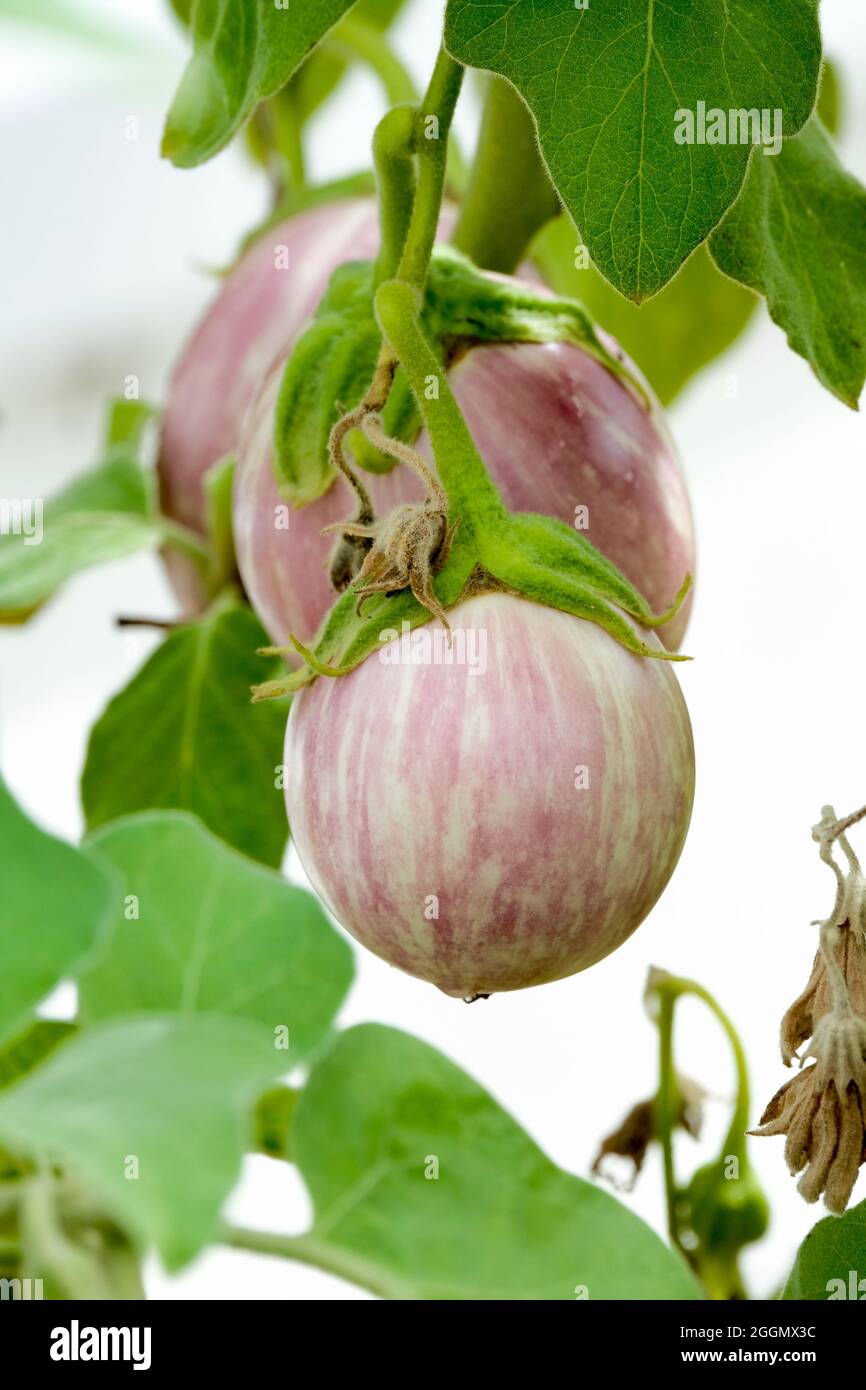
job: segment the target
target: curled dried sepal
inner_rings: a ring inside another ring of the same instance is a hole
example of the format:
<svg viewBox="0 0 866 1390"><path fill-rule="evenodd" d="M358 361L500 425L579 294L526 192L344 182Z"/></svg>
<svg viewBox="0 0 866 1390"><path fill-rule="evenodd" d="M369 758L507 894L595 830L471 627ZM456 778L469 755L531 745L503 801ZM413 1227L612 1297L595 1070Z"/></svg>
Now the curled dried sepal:
<svg viewBox="0 0 866 1390"><path fill-rule="evenodd" d="M789 1066L801 1047L812 1038L799 1059L814 1061L778 1091L770 1101L754 1134L763 1136L786 1134L785 1156L791 1173L803 1173L798 1188L804 1199L814 1203L823 1192L827 1208L839 1214L846 1208L866 1153L866 944L864 937L866 886L858 860L845 837L845 831L866 815L866 807L839 821L828 805L812 833L836 879L836 895L831 915L820 924L820 947L806 988L785 1014L780 1031L783 1061ZM842 850L848 865L844 870L832 856L836 843Z"/></svg>
<svg viewBox="0 0 866 1390"><path fill-rule="evenodd" d="M840 1091L833 1081L822 1085L820 1064L814 1063L785 1084L770 1101L754 1134L761 1136L786 1134L785 1157L791 1174L803 1173L797 1188L806 1201L815 1202L823 1192L825 1206L838 1215L846 1209L861 1165L864 1160L864 1092L853 1082Z"/></svg>
<svg viewBox="0 0 866 1390"><path fill-rule="evenodd" d="M614 1131L602 1140L591 1169L592 1175L606 1179L626 1192L632 1190L643 1166L650 1144L660 1138L657 1120L657 1097L652 1097L636 1104ZM674 1125L696 1139L700 1136L703 1120L703 1102L707 1094L699 1084L686 1077L678 1077ZM623 1157L633 1164L633 1172L623 1184L618 1184L604 1162L607 1157Z"/></svg>
<svg viewBox="0 0 866 1390"><path fill-rule="evenodd" d="M376 593L390 594L409 588L418 602L439 619L450 636L450 628L445 611L433 589L432 578L447 562L459 520L448 523L448 501L442 485L424 458L408 445L386 437L378 414L370 413L358 421L367 438L378 448L414 469L428 488L424 502L400 504L379 521L332 523L324 532L339 531L344 539L360 539L370 546L352 585L357 600L356 611L360 614L364 600Z"/></svg>
<svg viewBox="0 0 866 1390"><path fill-rule="evenodd" d="M813 1034L819 1022L831 1011L833 1003L832 985L821 950L816 953L809 981L804 990L785 1013L781 1027L781 1049L784 1062L789 1067L802 1046ZM846 924L833 932L828 947L846 983L851 1006L859 1016L866 1018L866 939L861 931Z"/></svg>

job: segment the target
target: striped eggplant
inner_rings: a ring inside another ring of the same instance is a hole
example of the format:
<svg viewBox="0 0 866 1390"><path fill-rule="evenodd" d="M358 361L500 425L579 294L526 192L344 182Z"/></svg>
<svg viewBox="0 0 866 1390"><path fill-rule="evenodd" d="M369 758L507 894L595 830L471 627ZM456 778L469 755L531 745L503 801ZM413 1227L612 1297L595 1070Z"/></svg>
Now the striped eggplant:
<svg viewBox="0 0 866 1390"><path fill-rule="evenodd" d="M352 497L337 483L321 499L290 515L287 530L270 458L273 411L283 361L312 314L334 268L345 260L372 257L378 245L375 205L357 199L314 209L272 229L241 259L186 348L173 375L163 428L160 467L163 506L177 519L201 532L204 528L203 474L225 453L238 449L233 521L239 570L254 607L276 642L284 642L289 631L308 641L333 599L326 572L332 540L319 535L322 527L352 511ZM463 353L450 373L452 385L486 464L511 509L546 512L576 526L618 565L657 610L667 607L694 561L692 525L685 483L659 408L648 414L623 383L577 346L564 344L478 345ZM416 478L404 469L369 481L377 511L420 496ZM688 616L688 601L661 635L670 648L680 643ZM197 596L177 558L171 567L188 603Z"/></svg>
<svg viewBox="0 0 866 1390"><path fill-rule="evenodd" d="M557 980L590 967L620 946L646 917L668 882L684 843L693 800L694 760L689 717L671 665L632 655L597 625L514 596L482 593L451 610L454 643L449 649L439 622L383 638L383 647L342 679L319 679L294 699L286 736L286 805L296 847L310 879L339 922L374 954L454 996L468 998Z"/></svg>

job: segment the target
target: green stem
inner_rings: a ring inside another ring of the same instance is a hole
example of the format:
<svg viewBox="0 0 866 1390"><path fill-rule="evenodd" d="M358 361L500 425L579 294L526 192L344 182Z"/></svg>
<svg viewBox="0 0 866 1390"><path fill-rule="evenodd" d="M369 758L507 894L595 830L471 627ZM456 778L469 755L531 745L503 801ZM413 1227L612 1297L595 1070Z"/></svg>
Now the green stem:
<svg viewBox="0 0 866 1390"><path fill-rule="evenodd" d="M295 91L290 83L280 91L271 103L275 147L289 173L291 185L296 192L304 189L306 182L305 162L302 139L302 124L297 108L297 100Z"/></svg>
<svg viewBox="0 0 866 1390"><path fill-rule="evenodd" d="M211 554L208 546L196 533L184 526L161 516L159 520L161 539L167 545L188 557L195 565L205 578L209 577L211 569Z"/></svg>
<svg viewBox="0 0 866 1390"><path fill-rule="evenodd" d="M378 28L349 13L322 43L322 48L332 51L342 58L359 59L371 69L380 80L389 106L417 102L417 92L410 74L391 48L385 36Z"/></svg>
<svg viewBox="0 0 866 1390"><path fill-rule="evenodd" d="M220 1235L221 1243L231 1248L294 1260L327 1272L364 1288L382 1298L406 1301L418 1298L410 1286L359 1256L321 1240L312 1232L297 1236L285 1235L226 1225Z"/></svg>
<svg viewBox="0 0 866 1390"><path fill-rule="evenodd" d="M679 998L690 995L699 999L707 1006L722 1027L729 1041L734 1059L737 1082L737 1096L733 1114L723 1147L726 1155L742 1157L745 1151L745 1133L749 1120L750 1094L747 1065L744 1051L737 1032L728 1016L709 992L696 982L682 978L666 976L652 986L659 1002L658 1026L660 1039L660 1079L657 1103L660 1134L664 1158L665 1183L669 1230L673 1242L681 1248L676 1213L677 1188L673 1160L673 1130L675 1122L676 1078L673 1056L673 1020L676 1003Z"/></svg>
<svg viewBox="0 0 866 1390"><path fill-rule="evenodd" d="M734 1059L737 1085L737 1099L724 1147L727 1154L740 1157L745 1149L745 1133L749 1124L750 1094L748 1071L745 1054L739 1036L730 1019L711 994L697 983L686 980L677 980L677 984L682 986L680 994L690 994L702 1000L720 1023L729 1041Z"/></svg>
<svg viewBox="0 0 866 1390"><path fill-rule="evenodd" d="M375 299L376 316L384 336L404 370L429 433L439 477L448 497L451 510L461 518L461 528L482 529L499 527L508 515L503 502L486 469L443 371L421 329L417 309L418 294L401 280L392 280L380 286Z"/></svg>
<svg viewBox="0 0 866 1390"><path fill-rule="evenodd" d="M462 84L464 69L442 48L440 52L426 93L416 115L415 150L418 157L418 182L410 224L398 271L398 278L423 291L439 219L448 155L448 138L454 111Z"/></svg>
<svg viewBox="0 0 866 1390"><path fill-rule="evenodd" d="M411 221L416 188L415 164L412 152L415 124L415 111L412 107L398 106L387 112L377 126L373 141L373 156L378 188L380 231L380 249L375 268L374 282L376 286L396 275Z"/></svg>
<svg viewBox="0 0 866 1390"><path fill-rule="evenodd" d="M663 1153L664 1177L668 1232L672 1243L684 1253L680 1238L677 1210L678 1192L675 1175L673 1145L673 1132L675 1123L676 1081L673 1053L673 1022L676 996L666 991L659 996L659 1014L656 1020L659 1032L659 1087L656 1100L658 1129Z"/></svg>
<svg viewBox="0 0 866 1390"><path fill-rule="evenodd" d="M509 273L515 269L537 231L559 212L559 200L542 161L533 120L523 100L504 78L490 77L478 143L467 192L452 239L454 245L483 268Z"/></svg>

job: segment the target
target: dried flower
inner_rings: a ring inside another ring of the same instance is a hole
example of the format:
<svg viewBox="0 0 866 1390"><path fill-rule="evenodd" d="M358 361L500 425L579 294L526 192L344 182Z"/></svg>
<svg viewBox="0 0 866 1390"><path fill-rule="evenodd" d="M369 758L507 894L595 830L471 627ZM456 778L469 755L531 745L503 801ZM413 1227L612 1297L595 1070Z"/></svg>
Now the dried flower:
<svg viewBox="0 0 866 1390"><path fill-rule="evenodd" d="M591 1169L592 1175L604 1177L616 1185L610 1172L605 1170L604 1159L610 1156L624 1157L633 1164L633 1171L628 1180L621 1186L624 1191L632 1190L644 1163L650 1143L659 1138L656 1120L656 1096L636 1104L614 1131L603 1139ZM706 1093L700 1085L686 1077L676 1076L677 1098L674 1125L695 1138L699 1137L703 1120L703 1103Z"/></svg>
<svg viewBox="0 0 866 1390"><path fill-rule="evenodd" d="M803 1044L811 1038L820 1020L831 1011L833 1002L832 987L820 948L814 959L811 976L805 989L784 1015L781 1028L781 1044L783 1060L790 1066ZM859 1016L866 1017L866 938L863 933L846 925L835 932L835 940L828 943L834 960L845 980L852 1008Z"/></svg>
<svg viewBox="0 0 866 1390"><path fill-rule="evenodd" d="M866 934L866 880L843 832L866 814L866 808L838 822L831 807L825 807L812 835L820 845L821 857L836 874L837 888L833 912L820 926L820 945L807 986L782 1019L781 1048L785 1065L791 1065L799 1050L811 1037L811 1042L799 1057L800 1065L812 1058L814 1062L781 1088L770 1101L754 1134L764 1136L786 1133L785 1157L792 1174L803 1173L797 1188L806 1200L814 1203L823 1192L827 1208L839 1214L846 1209L861 1165L866 1159ZM833 859L832 850L837 842L847 859L847 872Z"/></svg>

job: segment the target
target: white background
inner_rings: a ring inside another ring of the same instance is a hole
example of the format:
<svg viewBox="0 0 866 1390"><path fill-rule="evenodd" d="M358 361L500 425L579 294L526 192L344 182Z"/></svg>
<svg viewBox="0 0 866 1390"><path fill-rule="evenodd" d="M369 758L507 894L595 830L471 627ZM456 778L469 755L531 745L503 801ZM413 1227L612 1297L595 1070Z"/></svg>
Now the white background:
<svg viewBox="0 0 866 1390"><path fill-rule="evenodd" d="M806 980L816 937L809 920L828 912L833 886L808 833L827 800L843 813L866 801L863 572L866 467L864 423L823 390L762 311L742 343L686 392L671 417L692 490L700 550L696 608L686 645L696 660L679 670L695 727L699 787L691 833L674 881L645 925L619 953L584 976L466 1008L358 951L358 978L341 1021L378 1020L406 1028L435 1044L487 1086L561 1166L585 1175L599 1137L655 1085L654 1031L640 1010L644 976L653 962L711 987L743 1033L753 1073L753 1117L784 1078L776 1043L779 1016ZM195 172L178 172L158 157L161 119L184 59L185 45L159 0L104 1L102 9L148 38L154 57L111 62L46 30L34 41L0 35L3 188L0 494L44 496L94 459L104 402L134 372L146 397L158 400L180 341L214 291L205 269L225 262L265 205L261 181L235 149ZM152 649L150 635L118 633L111 620L119 611L169 615L174 605L156 559L141 556L81 577L27 629L0 634L0 764L15 793L42 824L72 839L82 830L77 787L89 725ZM332 1277L298 1266L216 1251L171 1280L153 1263L148 1282L153 1295L172 1298L333 1299L367 1297ZM775 1207L771 1234L745 1262L754 1296L768 1297L784 1276L799 1241L821 1211L803 1205L784 1169L781 1140L752 1140L752 1155ZM824 0L826 49L842 70L847 108L843 156L851 169L866 179L866 9L859 0ZM356 74L311 130L310 164L322 178L362 167L381 98L373 79ZM680 1067L716 1092L704 1143L682 1142L682 1164L710 1158L727 1122L732 1076L724 1041L699 1005L686 1004L680 1021ZM307 1198L294 1169L255 1157L230 1205L233 1218L272 1229L302 1230L308 1218ZM442 6L427 0L411 5L396 31L397 47L421 83L433 52ZM661 1165L653 1159L629 1203L662 1229ZM129 115L139 119L139 140L125 138ZM471 108L458 124L471 130Z"/></svg>

